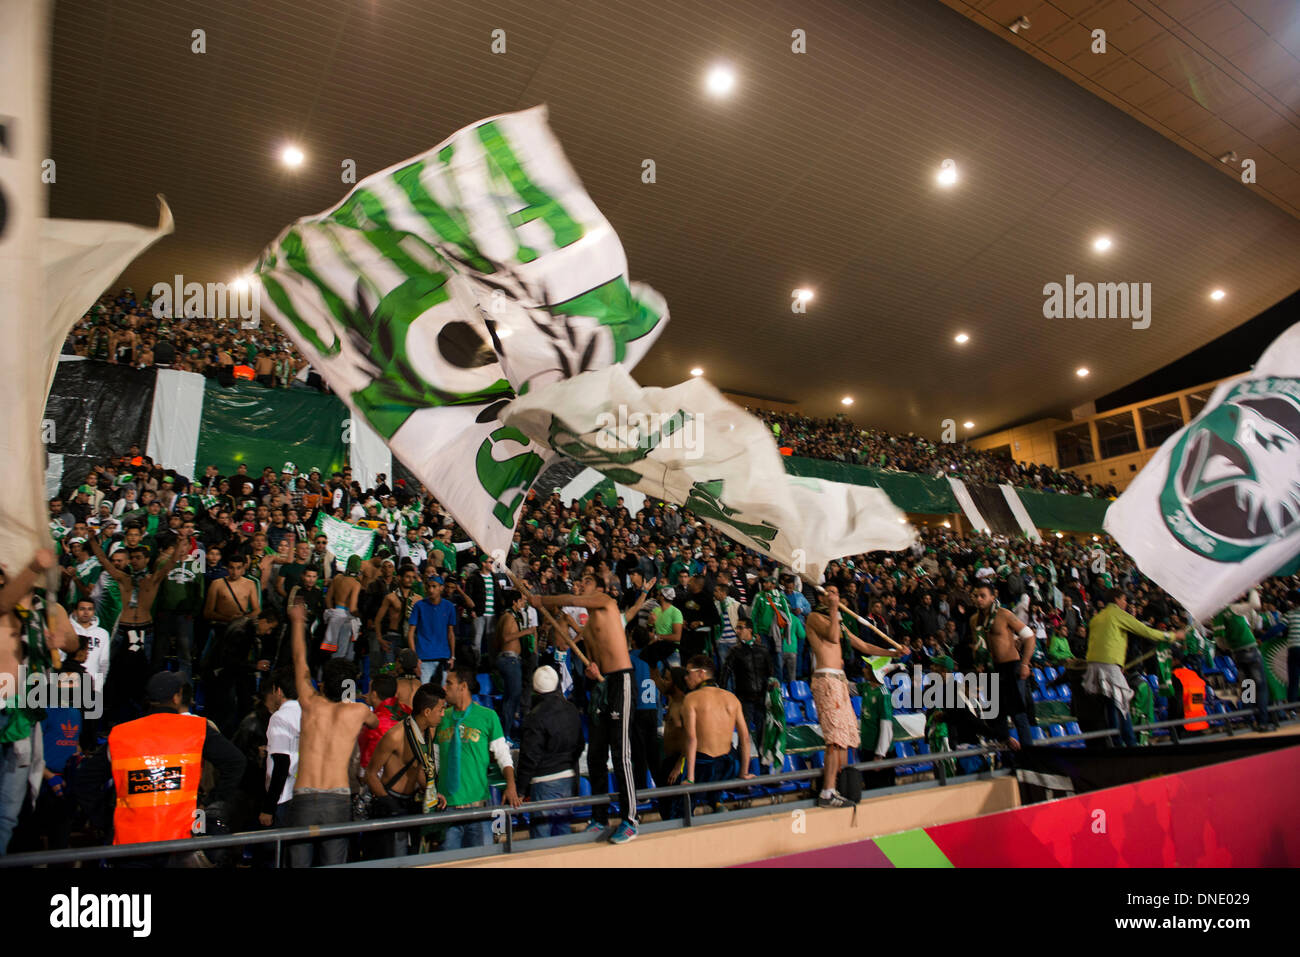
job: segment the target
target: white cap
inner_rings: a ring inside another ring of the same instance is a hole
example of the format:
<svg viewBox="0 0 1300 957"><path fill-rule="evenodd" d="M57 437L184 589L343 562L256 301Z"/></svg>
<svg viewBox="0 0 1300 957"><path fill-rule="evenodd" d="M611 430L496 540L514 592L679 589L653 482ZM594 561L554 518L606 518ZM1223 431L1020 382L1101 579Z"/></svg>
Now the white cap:
<svg viewBox="0 0 1300 957"><path fill-rule="evenodd" d="M533 676L533 689L536 693L543 694L554 692L558 688L559 680L556 670L547 664L536 669Z"/></svg>

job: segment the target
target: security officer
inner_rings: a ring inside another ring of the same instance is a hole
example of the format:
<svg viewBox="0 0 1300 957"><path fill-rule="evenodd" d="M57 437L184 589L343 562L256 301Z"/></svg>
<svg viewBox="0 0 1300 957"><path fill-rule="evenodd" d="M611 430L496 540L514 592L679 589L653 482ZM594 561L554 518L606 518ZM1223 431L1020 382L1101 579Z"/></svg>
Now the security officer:
<svg viewBox="0 0 1300 957"><path fill-rule="evenodd" d="M177 673L160 672L152 676L146 685L147 715L115 727L108 737L108 754L116 795L114 819L114 844L138 843L189 838L194 833L199 785L204 762L212 763L217 777L209 796L209 804L225 801L236 792L246 762L241 752L202 717L182 713L184 681Z"/></svg>
<svg viewBox="0 0 1300 957"><path fill-rule="evenodd" d="M1203 717L1207 714L1206 703L1206 683L1200 675L1188 667L1183 653L1175 651L1172 656L1173 671L1172 676L1173 697L1171 701L1170 718L1182 718ZM1179 728L1171 729L1175 734L1175 740L1182 735L1196 736L1209 729L1208 721L1202 720L1185 724Z"/></svg>

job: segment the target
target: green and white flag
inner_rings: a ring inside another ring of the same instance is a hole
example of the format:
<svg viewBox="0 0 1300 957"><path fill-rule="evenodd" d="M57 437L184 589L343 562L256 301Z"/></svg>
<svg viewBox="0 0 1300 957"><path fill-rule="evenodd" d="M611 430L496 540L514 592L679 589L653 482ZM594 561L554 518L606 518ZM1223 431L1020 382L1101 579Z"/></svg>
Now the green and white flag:
<svg viewBox="0 0 1300 957"><path fill-rule="evenodd" d="M666 305L652 290L631 284L619 237L585 192L538 108L479 121L419 156L364 179L336 208L293 224L263 253L257 268L264 308L353 412L361 416L486 551L508 550L520 506L533 482L556 454L499 421L496 413L519 392L617 361L631 368L651 346L667 317Z"/></svg>
<svg viewBox="0 0 1300 957"><path fill-rule="evenodd" d="M759 757L762 765L772 768L773 772L780 772L784 765L788 734L781 685L776 679L769 679L760 738Z"/></svg>
<svg viewBox="0 0 1300 957"><path fill-rule="evenodd" d="M327 539L327 549L344 565L351 556L356 555L365 560L371 557L374 547L375 531L355 526L318 512L315 526L317 533L323 533Z"/></svg>
<svg viewBox="0 0 1300 957"><path fill-rule="evenodd" d="M1163 443L1154 457L1107 511L1103 525L1148 576L1183 605L1194 618L1204 622L1250 588L1271 574L1292 573L1300 552L1300 327L1298 323L1276 339L1249 373L1219 385L1197 417Z"/></svg>
<svg viewBox="0 0 1300 957"><path fill-rule="evenodd" d="M536 442L603 473L613 481L658 500L675 502L732 537L816 582L829 560L868 551L903 549L915 542L915 532L882 489L788 475L769 429L757 418L729 401L713 386L699 377L669 388L641 388L621 366L611 366L527 392L502 411L503 420Z"/></svg>

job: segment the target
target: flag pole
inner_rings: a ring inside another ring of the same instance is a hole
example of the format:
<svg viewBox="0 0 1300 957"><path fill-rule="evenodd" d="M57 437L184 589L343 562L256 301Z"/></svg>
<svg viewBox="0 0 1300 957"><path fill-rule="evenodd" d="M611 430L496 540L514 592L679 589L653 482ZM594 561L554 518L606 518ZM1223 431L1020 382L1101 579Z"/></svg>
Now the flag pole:
<svg viewBox="0 0 1300 957"><path fill-rule="evenodd" d="M872 624L853 610L842 604L838 607L844 612L864 626L868 628L891 645L896 650L903 651L904 649L888 635ZM826 594L825 590L821 585L814 584L814 588L821 594Z"/></svg>

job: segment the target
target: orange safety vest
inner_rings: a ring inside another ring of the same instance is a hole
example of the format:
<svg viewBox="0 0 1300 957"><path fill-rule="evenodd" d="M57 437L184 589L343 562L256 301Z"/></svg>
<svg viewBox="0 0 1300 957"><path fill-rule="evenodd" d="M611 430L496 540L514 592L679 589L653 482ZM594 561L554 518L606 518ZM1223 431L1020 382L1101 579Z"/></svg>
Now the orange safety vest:
<svg viewBox="0 0 1300 957"><path fill-rule="evenodd" d="M1178 668L1171 673L1179 680L1182 687L1183 714L1185 718L1206 715L1205 700L1206 682L1192 670L1185 668ZM1206 730L1209 726L1207 721L1189 723L1183 726L1185 730L1192 731Z"/></svg>
<svg viewBox="0 0 1300 957"><path fill-rule="evenodd" d="M233 377L237 379L250 380L255 380L255 373L253 368L244 364L240 364L233 367Z"/></svg>
<svg viewBox="0 0 1300 957"><path fill-rule="evenodd" d="M114 823L114 845L191 838L202 767L202 754L208 724L202 717L176 713L158 713L119 725L110 732L108 744L116 795Z"/></svg>

